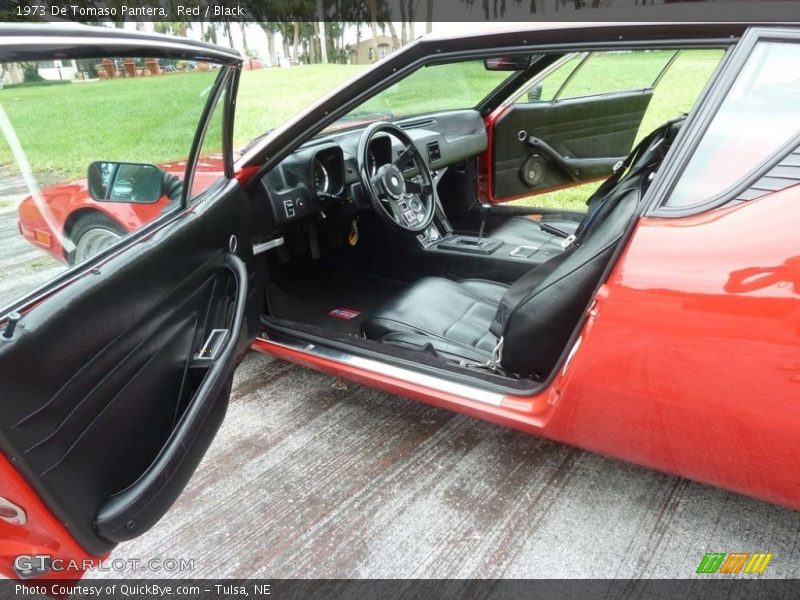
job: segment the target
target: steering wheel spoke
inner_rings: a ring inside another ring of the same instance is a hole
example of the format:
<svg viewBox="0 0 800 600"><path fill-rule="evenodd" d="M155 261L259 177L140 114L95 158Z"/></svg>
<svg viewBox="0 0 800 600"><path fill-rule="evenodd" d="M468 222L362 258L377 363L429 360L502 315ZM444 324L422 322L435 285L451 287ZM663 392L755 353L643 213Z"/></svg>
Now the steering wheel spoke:
<svg viewBox="0 0 800 600"><path fill-rule="evenodd" d="M392 163L393 164L402 171L412 165L417 154L417 148L412 144L404 149Z"/></svg>
<svg viewBox="0 0 800 600"><path fill-rule="evenodd" d="M388 204L390 211L396 222L403 227L407 227L407 224L405 220L401 206L399 201L392 199L386 199L386 203Z"/></svg>
<svg viewBox="0 0 800 600"><path fill-rule="evenodd" d="M429 185L422 184L417 181L413 179L406 179L405 184L406 192L417 195L421 194L428 195L431 193L431 186Z"/></svg>

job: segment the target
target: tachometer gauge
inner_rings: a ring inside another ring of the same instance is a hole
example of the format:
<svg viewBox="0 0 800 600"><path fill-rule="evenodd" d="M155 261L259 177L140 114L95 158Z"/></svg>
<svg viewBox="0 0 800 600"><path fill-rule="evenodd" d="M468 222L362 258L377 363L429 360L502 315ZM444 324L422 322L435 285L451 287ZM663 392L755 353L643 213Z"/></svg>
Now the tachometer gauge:
<svg viewBox="0 0 800 600"><path fill-rule="evenodd" d="M327 194L329 190L329 185L330 181L328 172L325 166L319 160L315 160L313 166L313 171L314 187L317 194L320 195Z"/></svg>

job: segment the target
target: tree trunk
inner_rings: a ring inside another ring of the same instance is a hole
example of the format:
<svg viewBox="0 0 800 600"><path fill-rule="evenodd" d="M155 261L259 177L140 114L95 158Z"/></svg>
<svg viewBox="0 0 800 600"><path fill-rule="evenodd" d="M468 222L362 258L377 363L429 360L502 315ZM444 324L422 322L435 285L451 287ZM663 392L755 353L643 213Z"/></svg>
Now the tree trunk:
<svg viewBox="0 0 800 600"><path fill-rule="evenodd" d="M400 43L394 23L390 20L386 22L389 29L392 40L392 50L396 50L400 48Z"/></svg>
<svg viewBox="0 0 800 600"><path fill-rule="evenodd" d="M414 4L415 0L408 0L408 12L407 10L409 33L409 41L412 42L415 40L415 15Z"/></svg>
<svg viewBox="0 0 800 600"><path fill-rule="evenodd" d="M232 49L236 49L233 41L232 34L231 23L227 21L225 22L224 23L224 31L227 37L229 44L229 45Z"/></svg>
<svg viewBox="0 0 800 600"><path fill-rule="evenodd" d="M433 10L433 0L427 0L426 9L426 33L430 34L432 32Z"/></svg>
<svg viewBox="0 0 800 600"><path fill-rule="evenodd" d="M378 44L377 37L378 39L377 26L377 0L368 0L368 4L370 16L370 23L372 39L372 54L371 61L375 63L378 59Z"/></svg>
<svg viewBox="0 0 800 600"><path fill-rule="evenodd" d="M400 14L401 20L401 43L404 47L409 41L407 33L407 26L406 9L404 0L400 0L399 5Z"/></svg>
<svg viewBox="0 0 800 600"><path fill-rule="evenodd" d="M300 21L293 21L293 59L297 62L299 62L299 54L298 56L300 39L299 35L300 31Z"/></svg>
<svg viewBox="0 0 800 600"><path fill-rule="evenodd" d="M239 22L242 38L244 55L247 56L249 50L247 42L246 33L247 22Z"/></svg>
<svg viewBox="0 0 800 600"><path fill-rule="evenodd" d="M309 52L309 56L308 63L318 63L318 50L317 46L318 30L318 22L313 22L308 38Z"/></svg>
<svg viewBox="0 0 800 600"><path fill-rule="evenodd" d="M317 0L318 29L320 40L321 61L324 65L328 63L327 42L325 23L325 15L324 0Z"/></svg>
<svg viewBox="0 0 800 600"><path fill-rule="evenodd" d="M265 34L267 41L268 56L268 60L267 64L270 66L275 66L277 62L275 54L275 33L270 26L265 23L260 23L260 25Z"/></svg>

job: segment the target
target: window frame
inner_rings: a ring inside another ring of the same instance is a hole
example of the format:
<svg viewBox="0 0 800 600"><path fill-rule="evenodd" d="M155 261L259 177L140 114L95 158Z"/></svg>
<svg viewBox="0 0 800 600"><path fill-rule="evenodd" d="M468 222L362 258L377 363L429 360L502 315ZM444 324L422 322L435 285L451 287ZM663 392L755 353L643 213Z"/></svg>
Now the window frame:
<svg viewBox="0 0 800 600"><path fill-rule="evenodd" d="M687 206L670 206L666 204L707 131L738 78L739 74L758 44L762 42L778 42L800 44L800 30L781 27L751 27L721 61L716 74L712 77L687 122L678 137L671 153L673 158L665 163L661 176L657 175L652 187L650 201L644 215L663 218L679 218L703 213L725 205L760 178L789 153L800 143L800 131L745 173L730 186L712 197Z"/></svg>
<svg viewBox="0 0 800 600"><path fill-rule="evenodd" d="M226 54L209 45L207 49L180 42L153 41L146 39L110 36L98 38L89 36L77 37L53 36L44 43L33 35L0 38L0 61L45 60L46 53L61 51L61 60L75 60L85 58L98 59L126 54L150 58L170 58L189 57L219 66L219 72L203 105L188 154L180 205L129 233L113 245L82 263L70 266L50 279L0 308L0 319L6 314L23 311L55 292L69 285L87 273L97 269L98 265L123 252L155 232L181 218L197 204L210 196L213 192L233 177L232 127L234 114L233 106L241 64L240 57ZM224 176L194 198L190 198L191 186L203 141L214 109L220 96L228 84L232 94L224 104L222 150L224 166ZM15 45L22 46L21 51Z"/></svg>
<svg viewBox="0 0 800 600"><path fill-rule="evenodd" d="M575 96L569 96L562 98L562 94L578 74L590 63L592 58L601 53L606 53L615 52L607 50L587 52L584 56L574 68L559 88L552 99L544 102L554 103L593 98L604 96L629 94L647 91L654 90L666 73L674 63L683 50L682 48L674 49L670 48L666 48L662 51L672 51L672 56L669 58L653 80L648 86L586 94ZM646 49L634 49L629 52L646 52L656 50Z"/></svg>

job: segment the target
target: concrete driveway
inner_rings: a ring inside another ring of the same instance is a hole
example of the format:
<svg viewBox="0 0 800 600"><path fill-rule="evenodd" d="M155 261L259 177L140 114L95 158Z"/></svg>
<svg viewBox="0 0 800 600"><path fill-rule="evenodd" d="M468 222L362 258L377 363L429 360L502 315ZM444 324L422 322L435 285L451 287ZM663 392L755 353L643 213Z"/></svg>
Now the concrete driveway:
<svg viewBox="0 0 800 600"><path fill-rule="evenodd" d="M194 571L168 574L175 577L357 578L525 578L692 577L705 552L770 552L775 554L763 577L797 577L800 572L800 513L540 439L332 378L288 363L250 353L238 371L228 415L212 447L178 502L151 532L116 549L114 557L194 559ZM165 573L98 573L93 576L165 577Z"/></svg>

